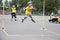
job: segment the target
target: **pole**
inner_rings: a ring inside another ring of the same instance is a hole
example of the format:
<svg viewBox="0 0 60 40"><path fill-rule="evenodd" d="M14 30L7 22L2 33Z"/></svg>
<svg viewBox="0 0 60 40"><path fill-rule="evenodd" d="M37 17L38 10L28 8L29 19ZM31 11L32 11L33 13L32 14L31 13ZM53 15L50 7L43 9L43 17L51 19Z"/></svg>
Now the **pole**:
<svg viewBox="0 0 60 40"><path fill-rule="evenodd" d="M45 27L44 19L45 21L44 17L45 13L45 0L43 0L43 26L42 30L46 29L45 28L44 25Z"/></svg>
<svg viewBox="0 0 60 40"><path fill-rule="evenodd" d="M2 31L4 28L4 1L3 3L3 9L2 20Z"/></svg>

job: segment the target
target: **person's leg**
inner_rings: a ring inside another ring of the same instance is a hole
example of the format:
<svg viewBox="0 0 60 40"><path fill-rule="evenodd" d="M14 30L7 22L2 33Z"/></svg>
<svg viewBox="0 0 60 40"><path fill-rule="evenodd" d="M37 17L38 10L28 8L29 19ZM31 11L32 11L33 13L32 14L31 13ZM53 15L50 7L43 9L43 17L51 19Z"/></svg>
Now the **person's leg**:
<svg viewBox="0 0 60 40"><path fill-rule="evenodd" d="M16 17L17 19L15 12L14 15L15 21L17 21L17 20Z"/></svg>
<svg viewBox="0 0 60 40"><path fill-rule="evenodd" d="M11 13L11 22L13 19L13 13Z"/></svg>
<svg viewBox="0 0 60 40"><path fill-rule="evenodd" d="M22 24L24 21L27 17L27 14L24 18L23 20L22 18Z"/></svg>
<svg viewBox="0 0 60 40"><path fill-rule="evenodd" d="M34 22L35 24L35 22L32 17L31 15L28 16L31 18L32 22Z"/></svg>

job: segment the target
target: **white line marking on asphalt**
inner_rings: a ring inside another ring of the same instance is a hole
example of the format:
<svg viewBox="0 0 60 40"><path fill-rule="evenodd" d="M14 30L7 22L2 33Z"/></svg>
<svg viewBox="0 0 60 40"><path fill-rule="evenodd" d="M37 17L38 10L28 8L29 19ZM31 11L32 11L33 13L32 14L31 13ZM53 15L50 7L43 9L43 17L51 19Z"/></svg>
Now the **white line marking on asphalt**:
<svg viewBox="0 0 60 40"><path fill-rule="evenodd" d="M4 30L2 30L5 34L6 36L10 35Z"/></svg>
<svg viewBox="0 0 60 40"><path fill-rule="evenodd" d="M57 33L47 29L45 29L43 30L53 34L60 36L60 34Z"/></svg>
<svg viewBox="0 0 60 40"><path fill-rule="evenodd" d="M7 36L53 36L51 35L43 35L45 34L40 35L36 34L37 35L26 35L14 34L8 34L3 28L2 30L5 34ZM53 32L47 29L44 30L44 31L54 34L57 36L60 36L60 34L59 34L55 32Z"/></svg>

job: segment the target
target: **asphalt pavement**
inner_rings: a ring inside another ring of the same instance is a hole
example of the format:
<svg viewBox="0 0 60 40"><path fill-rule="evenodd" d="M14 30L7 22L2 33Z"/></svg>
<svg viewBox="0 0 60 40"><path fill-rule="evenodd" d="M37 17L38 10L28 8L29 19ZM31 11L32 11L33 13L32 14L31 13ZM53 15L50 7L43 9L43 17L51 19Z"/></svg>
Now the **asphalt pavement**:
<svg viewBox="0 0 60 40"><path fill-rule="evenodd" d="M0 17L0 40L60 40L60 24L56 23L58 24L54 23L50 23L48 22L49 16L43 16L45 17L41 16L33 16L33 20L34 19L36 23L33 23L29 17L22 23L21 20L22 22L22 18L24 18L24 16L18 15L17 16L17 21L14 20L14 18L12 22L11 20L11 16L9 15L4 15L4 18L1 14ZM4 27L4 29L1 28Z"/></svg>

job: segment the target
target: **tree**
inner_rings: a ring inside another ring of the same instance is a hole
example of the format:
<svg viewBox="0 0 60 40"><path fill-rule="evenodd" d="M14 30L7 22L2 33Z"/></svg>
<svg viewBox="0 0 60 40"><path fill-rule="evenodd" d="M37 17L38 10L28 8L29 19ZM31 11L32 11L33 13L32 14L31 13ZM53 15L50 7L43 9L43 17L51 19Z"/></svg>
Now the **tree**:
<svg viewBox="0 0 60 40"><path fill-rule="evenodd" d="M8 0L5 1L5 5L7 8L9 3Z"/></svg>
<svg viewBox="0 0 60 40"><path fill-rule="evenodd" d="M27 2L30 0L12 0L11 3L12 1L12 5L19 5L21 8L27 5ZM37 7L38 9L39 11L41 7L42 9L42 2L44 1L40 0L32 0L33 5Z"/></svg>
<svg viewBox="0 0 60 40"><path fill-rule="evenodd" d="M0 0L0 5L2 2L2 0Z"/></svg>
<svg viewBox="0 0 60 40"><path fill-rule="evenodd" d="M60 1L58 0L45 0L45 12L48 11L49 11L49 12L58 10L60 5ZM21 9L22 8L24 7L28 4L26 3L30 0L13 0L9 3L12 5L17 5L15 6L19 5ZM31 0L35 8L36 6L37 10L38 11L43 11L43 0Z"/></svg>
<svg viewBox="0 0 60 40"><path fill-rule="evenodd" d="M59 8L59 0L45 0L45 9L46 13L48 10L51 14L52 10L54 13L56 10L56 13Z"/></svg>
<svg viewBox="0 0 60 40"><path fill-rule="evenodd" d="M2 0L0 0L0 5L2 5Z"/></svg>
<svg viewBox="0 0 60 40"><path fill-rule="evenodd" d="M5 10L7 10L9 9L9 4L8 0L5 0L5 6L4 4Z"/></svg>
<svg viewBox="0 0 60 40"><path fill-rule="evenodd" d="M49 9L54 10L55 6L58 10L59 6L58 8L59 4L59 0L46 0L45 4L46 2L46 10L47 10Z"/></svg>
<svg viewBox="0 0 60 40"><path fill-rule="evenodd" d="M2 0L0 0L0 10L4 9L3 8L2 5L3 7L2 3Z"/></svg>

